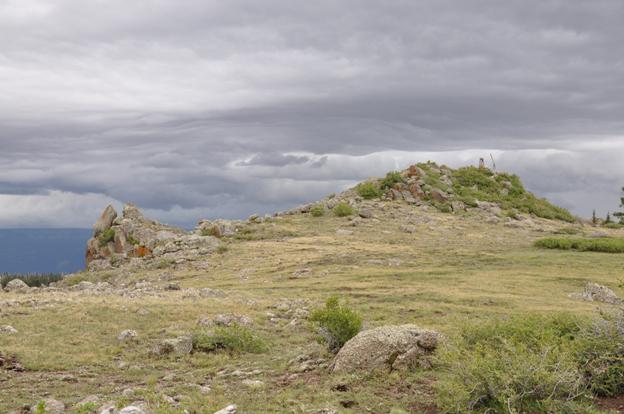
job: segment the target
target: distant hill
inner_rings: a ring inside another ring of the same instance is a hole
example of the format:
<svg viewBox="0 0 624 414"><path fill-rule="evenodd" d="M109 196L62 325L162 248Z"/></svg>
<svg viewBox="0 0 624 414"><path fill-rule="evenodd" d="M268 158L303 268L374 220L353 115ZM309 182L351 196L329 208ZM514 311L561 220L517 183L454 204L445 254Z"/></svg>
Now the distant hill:
<svg viewBox="0 0 624 414"><path fill-rule="evenodd" d="M93 231L89 229L0 229L0 273L45 273L49 272L58 273L71 273L83 269L85 265L85 245Z"/></svg>

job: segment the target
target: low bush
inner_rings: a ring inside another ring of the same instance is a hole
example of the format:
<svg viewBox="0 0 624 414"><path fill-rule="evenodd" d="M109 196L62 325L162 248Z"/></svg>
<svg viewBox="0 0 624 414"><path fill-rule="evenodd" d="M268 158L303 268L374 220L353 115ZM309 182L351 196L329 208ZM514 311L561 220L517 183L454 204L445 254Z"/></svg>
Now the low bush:
<svg viewBox="0 0 624 414"><path fill-rule="evenodd" d="M318 204L313 206L312 206L310 210L310 214L314 217L321 217L325 215L325 207L322 205Z"/></svg>
<svg viewBox="0 0 624 414"><path fill-rule="evenodd" d="M370 199L379 198L382 194L381 190L375 183L369 182L365 182L357 185L356 190L361 197L365 199Z"/></svg>
<svg viewBox="0 0 624 414"><path fill-rule="evenodd" d="M248 328L236 324L228 327L218 327L210 331L200 331L195 333L192 338L193 346L193 350L199 352L212 352L223 351L231 353L259 353L267 351L267 346L264 340L259 336Z"/></svg>
<svg viewBox="0 0 624 414"><path fill-rule="evenodd" d="M598 411L591 407L591 399L596 396L612 396L624 391L624 335L622 315L603 316L593 321L565 314L546 316L527 315L478 323L467 323L456 336L449 339L438 355L441 373L436 385L439 408L445 413L495 412L500 413L589 413Z"/></svg>
<svg viewBox="0 0 624 414"><path fill-rule="evenodd" d="M354 210L349 204L345 203L338 203L333 209L333 213L338 217L343 217L350 216L354 214Z"/></svg>
<svg viewBox="0 0 624 414"><path fill-rule="evenodd" d="M98 237L99 242L100 246L104 246L109 243L109 242L114 240L115 234L115 230L111 228L109 228L101 233Z"/></svg>
<svg viewBox="0 0 624 414"><path fill-rule="evenodd" d="M597 238L593 239L581 238L553 237L536 240L534 244L536 247L548 249L587 251L611 253L624 253L624 239L618 238Z"/></svg>
<svg viewBox="0 0 624 414"><path fill-rule="evenodd" d="M14 279L20 279L30 287L34 287L47 286L53 282L57 282L62 280L64 276L61 274L48 273L46 274L30 274L20 275L4 274L0 275L0 285L3 289L7 283Z"/></svg>
<svg viewBox="0 0 624 414"><path fill-rule="evenodd" d="M388 172L385 177L381 181L379 186L383 189L387 189L392 187L397 183L403 182L403 179L399 171L393 171L392 172Z"/></svg>
<svg viewBox="0 0 624 414"><path fill-rule="evenodd" d="M334 295L327 299L324 308L316 309L311 313L310 320L319 331L321 335L320 340L326 344L329 351L336 352L350 339L359 333L362 327L362 318L357 312L346 305L341 304L338 296Z"/></svg>

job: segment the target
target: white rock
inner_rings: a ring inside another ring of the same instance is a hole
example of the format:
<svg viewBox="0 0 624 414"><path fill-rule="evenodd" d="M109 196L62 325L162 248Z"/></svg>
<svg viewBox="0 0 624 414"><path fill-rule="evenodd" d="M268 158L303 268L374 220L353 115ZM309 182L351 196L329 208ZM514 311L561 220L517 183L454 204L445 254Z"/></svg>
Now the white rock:
<svg viewBox="0 0 624 414"><path fill-rule="evenodd" d="M15 328L9 325L4 325L6 326L0 326L0 334L14 334L18 332Z"/></svg>
<svg viewBox="0 0 624 414"><path fill-rule="evenodd" d="M229 405L226 407L214 413L215 414L236 414L237 412L237 406L233 404L234 405Z"/></svg>
<svg viewBox="0 0 624 414"><path fill-rule="evenodd" d="M119 414L146 414L146 412L141 408L137 406L130 405L125 407L119 411Z"/></svg>
<svg viewBox="0 0 624 414"><path fill-rule="evenodd" d="M138 336L137 332L133 330L124 330L117 337L119 341L130 341L136 339Z"/></svg>

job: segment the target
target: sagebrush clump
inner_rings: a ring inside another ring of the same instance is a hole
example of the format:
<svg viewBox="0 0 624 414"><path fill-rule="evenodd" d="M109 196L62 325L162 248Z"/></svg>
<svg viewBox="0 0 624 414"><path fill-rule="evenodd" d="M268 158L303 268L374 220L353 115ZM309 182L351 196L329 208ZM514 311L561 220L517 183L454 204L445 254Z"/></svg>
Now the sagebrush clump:
<svg viewBox="0 0 624 414"><path fill-rule="evenodd" d="M592 412L591 399L595 396L612 396L624 391L624 336L622 315L603 315L594 321L567 314L549 315L527 315L476 323L467 323L454 338L450 338L437 357L442 372L436 384L439 408L445 413L483 412L512 413L563 413Z"/></svg>
<svg viewBox="0 0 624 414"><path fill-rule="evenodd" d="M356 190L361 197L365 199L373 199L381 197L382 193L379 187L375 183L369 182L365 182L357 185Z"/></svg>
<svg viewBox="0 0 624 414"><path fill-rule="evenodd" d="M320 332L320 340L326 344L330 352L336 352L350 339L359 333L362 328L362 319L358 312L352 309L347 304L341 304L338 295L333 295L326 300L325 307L313 311L310 316L310 320Z"/></svg>
<svg viewBox="0 0 624 414"><path fill-rule="evenodd" d="M250 329L236 324L225 327L217 327L210 331L198 331L192 336L193 350L199 352L209 352L224 351L230 353L258 353L265 352L268 348L263 338L262 338Z"/></svg>
<svg viewBox="0 0 624 414"><path fill-rule="evenodd" d="M624 253L624 239L618 238L579 238L557 237L551 237L549 238L540 239L534 242L535 246L540 248L551 249L586 251L610 253Z"/></svg>
<svg viewBox="0 0 624 414"><path fill-rule="evenodd" d="M322 205L318 204L313 206L312 206L310 210L310 214L314 217L321 217L325 215L325 207Z"/></svg>
<svg viewBox="0 0 624 414"><path fill-rule="evenodd" d="M335 216L339 217L343 217L350 216L354 214L354 210L352 206L346 203L339 203L333 208L333 212Z"/></svg>

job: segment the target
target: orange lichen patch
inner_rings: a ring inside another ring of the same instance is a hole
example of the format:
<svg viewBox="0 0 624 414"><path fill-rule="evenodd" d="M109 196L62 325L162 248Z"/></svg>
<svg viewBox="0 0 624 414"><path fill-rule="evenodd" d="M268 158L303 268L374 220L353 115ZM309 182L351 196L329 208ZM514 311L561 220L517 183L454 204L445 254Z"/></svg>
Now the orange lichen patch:
<svg viewBox="0 0 624 414"><path fill-rule="evenodd" d="M137 257L144 257L150 254L151 254L151 250L146 247L142 246L137 246L134 251L134 255Z"/></svg>

